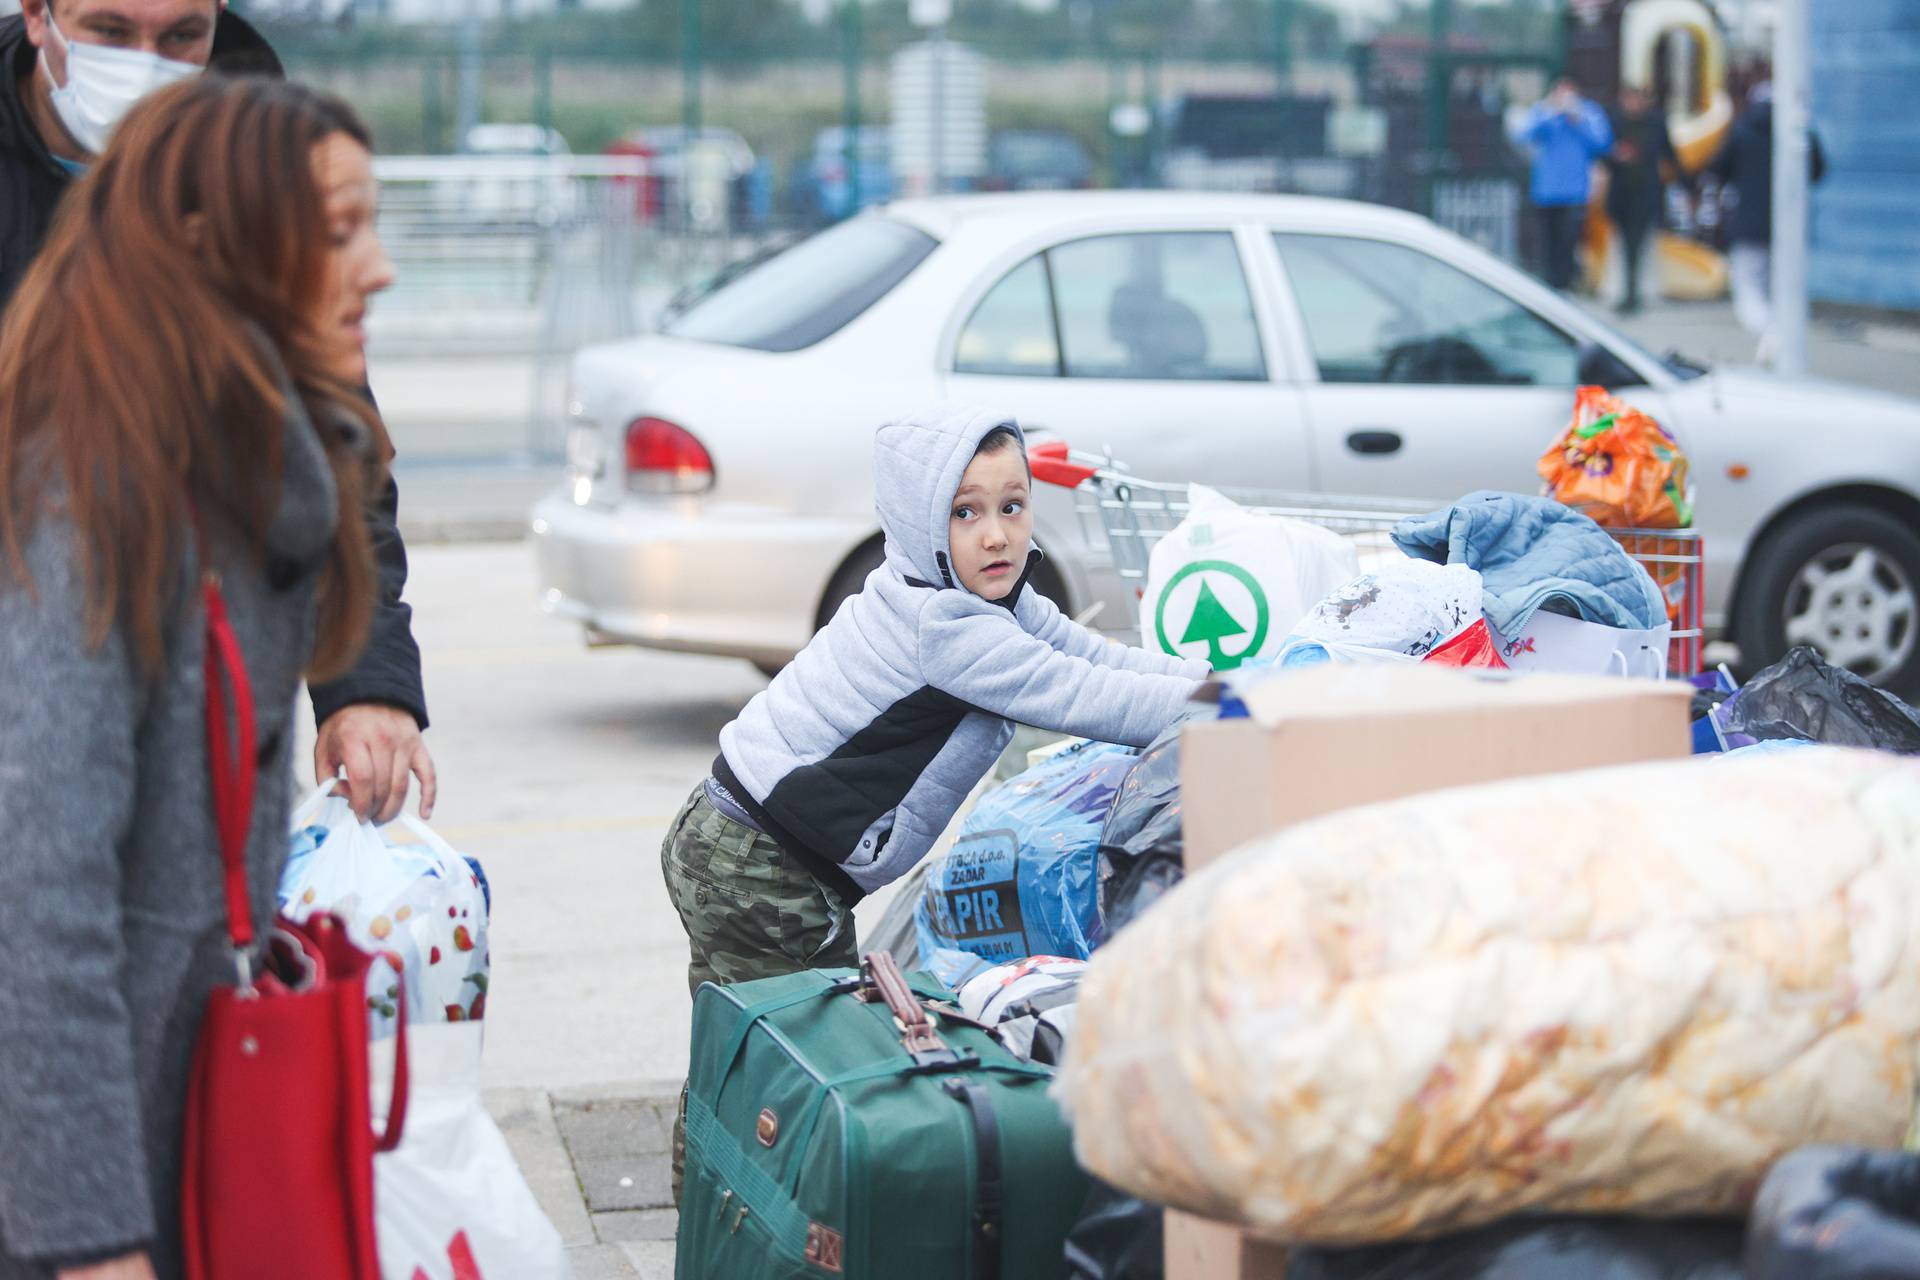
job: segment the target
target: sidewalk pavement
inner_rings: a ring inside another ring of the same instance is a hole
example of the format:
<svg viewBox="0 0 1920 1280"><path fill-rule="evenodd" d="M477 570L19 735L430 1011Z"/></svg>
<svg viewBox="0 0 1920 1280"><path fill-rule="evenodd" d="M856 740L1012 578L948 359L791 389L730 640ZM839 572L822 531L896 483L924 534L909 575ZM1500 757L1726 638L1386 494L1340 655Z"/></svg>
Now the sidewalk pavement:
<svg viewBox="0 0 1920 1280"><path fill-rule="evenodd" d="M677 1214L671 1206L669 1144L679 1082L548 1091L539 1089L496 1089L486 1093L486 1104L503 1131L537 1199L561 1235L577 1280L673 1280Z"/></svg>

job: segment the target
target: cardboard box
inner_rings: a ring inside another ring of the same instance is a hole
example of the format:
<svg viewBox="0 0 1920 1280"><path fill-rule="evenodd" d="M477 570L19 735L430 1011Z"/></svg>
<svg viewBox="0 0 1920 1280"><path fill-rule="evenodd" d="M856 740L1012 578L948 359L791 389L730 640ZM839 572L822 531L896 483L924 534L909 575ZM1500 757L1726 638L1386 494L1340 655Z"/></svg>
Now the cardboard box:
<svg viewBox="0 0 1920 1280"><path fill-rule="evenodd" d="M1197 869L1250 839L1344 808L1387 801L1429 791L1520 777L1687 756L1691 752L1690 689L1677 683L1550 675L1515 676L1410 665L1402 666L1319 666L1286 675L1255 688L1246 699L1251 718L1198 724L1188 729L1181 744L1186 866Z"/></svg>
<svg viewBox="0 0 1920 1280"><path fill-rule="evenodd" d="M1237 1227L1175 1210L1167 1210L1164 1223L1164 1255L1167 1280L1285 1280L1287 1268L1286 1247L1251 1237Z"/></svg>
<svg viewBox="0 0 1920 1280"><path fill-rule="evenodd" d="M1181 742L1185 863L1192 871L1259 836L1342 809L1453 787L1690 755L1690 689L1676 683L1546 675L1519 676L1410 666L1319 666L1280 677L1253 690L1246 700L1251 718L1194 724ZM1166 1280L1285 1280L1285 1247L1248 1236L1237 1227L1172 1210L1166 1214Z"/></svg>

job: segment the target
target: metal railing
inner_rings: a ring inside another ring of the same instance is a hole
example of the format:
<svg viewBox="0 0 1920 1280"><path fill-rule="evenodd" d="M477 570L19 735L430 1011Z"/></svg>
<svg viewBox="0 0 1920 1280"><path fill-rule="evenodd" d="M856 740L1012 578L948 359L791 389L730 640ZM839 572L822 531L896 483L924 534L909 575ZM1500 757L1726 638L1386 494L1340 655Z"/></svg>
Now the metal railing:
<svg viewBox="0 0 1920 1280"><path fill-rule="evenodd" d="M549 460L564 450L566 373L573 352L583 346L643 333L675 294L757 250L762 238L707 219L676 217L671 206L679 191L642 156L464 156L383 156L374 163L382 198L378 228L395 265L396 283L375 308L373 340L376 359L392 361L485 357L500 366L526 366L525 433L511 451Z"/></svg>

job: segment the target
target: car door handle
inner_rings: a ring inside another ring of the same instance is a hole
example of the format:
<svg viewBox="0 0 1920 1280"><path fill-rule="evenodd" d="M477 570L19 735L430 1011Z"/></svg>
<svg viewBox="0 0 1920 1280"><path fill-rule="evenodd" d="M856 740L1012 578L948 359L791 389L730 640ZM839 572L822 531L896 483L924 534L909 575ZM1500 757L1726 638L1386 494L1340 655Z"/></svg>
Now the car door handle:
<svg viewBox="0 0 1920 1280"><path fill-rule="evenodd" d="M1404 441L1399 433L1388 430L1361 430L1351 433L1347 438L1347 445L1352 452L1363 455L1386 455L1398 452Z"/></svg>

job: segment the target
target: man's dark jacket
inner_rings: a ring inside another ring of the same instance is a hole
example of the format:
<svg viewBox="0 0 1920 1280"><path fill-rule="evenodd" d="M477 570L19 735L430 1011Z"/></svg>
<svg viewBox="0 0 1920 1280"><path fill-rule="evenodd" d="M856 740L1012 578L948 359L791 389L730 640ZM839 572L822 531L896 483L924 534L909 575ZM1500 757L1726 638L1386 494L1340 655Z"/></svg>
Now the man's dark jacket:
<svg viewBox="0 0 1920 1280"><path fill-rule="evenodd" d="M44 240L57 205L72 180L52 156L31 121L23 97L38 52L25 37L24 19L16 15L0 20L0 308L17 287ZM354 669L339 680L310 690L317 722L347 706L364 703L389 704L411 713L424 729L427 720L418 649L410 631L411 608L401 600L409 566L397 526L397 491L391 480L368 513L381 579L381 599L365 650ZM265 40L238 16L223 10L216 29L211 69L234 74L284 74L279 60Z"/></svg>
<svg viewBox="0 0 1920 1280"><path fill-rule="evenodd" d="M1727 219L1727 239L1732 243L1770 245L1772 232L1773 190L1773 103L1769 98L1752 102L1734 125L1718 157L1709 168L1724 184L1732 186L1739 196ZM1809 131L1809 179L1816 184L1825 174L1825 158L1818 136Z"/></svg>
<svg viewBox="0 0 1920 1280"><path fill-rule="evenodd" d="M1662 165L1678 176L1686 173L1671 140L1664 111L1656 106L1636 115L1621 109L1612 113L1614 148L1605 159L1610 175L1607 203L1610 215L1618 222L1635 215L1651 218L1658 216L1665 187Z"/></svg>

